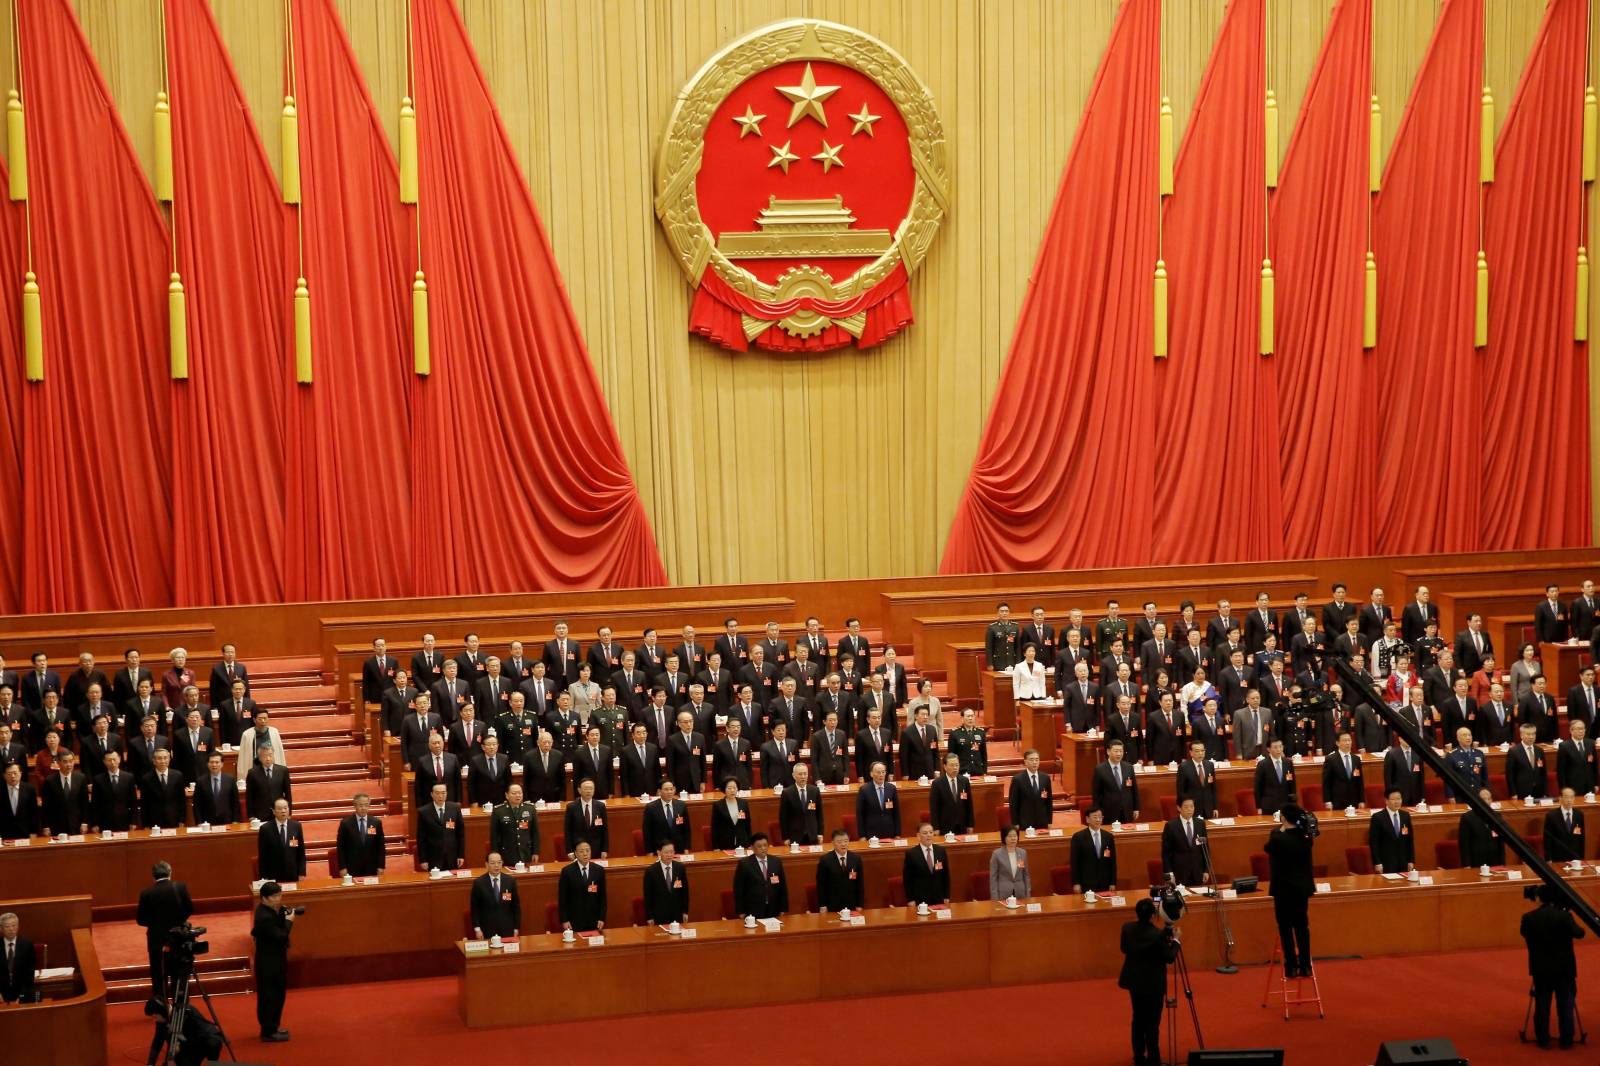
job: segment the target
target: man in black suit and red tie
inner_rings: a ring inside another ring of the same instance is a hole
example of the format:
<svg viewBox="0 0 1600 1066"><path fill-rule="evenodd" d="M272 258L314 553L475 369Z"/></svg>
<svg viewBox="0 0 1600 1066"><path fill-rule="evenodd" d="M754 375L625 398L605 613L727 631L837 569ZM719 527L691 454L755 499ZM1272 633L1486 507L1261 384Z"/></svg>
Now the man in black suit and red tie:
<svg viewBox="0 0 1600 1066"><path fill-rule="evenodd" d="M419 808L417 819L416 860L425 869L453 870L464 866L466 845L464 819L459 804L449 801L443 783L434 786L428 801Z"/></svg>
<svg viewBox="0 0 1600 1066"><path fill-rule="evenodd" d="M543 659L546 664L548 677L552 680L560 691L579 679L579 666L583 659L583 650L578 641L570 637L568 623L564 620L558 620L555 625L555 637L544 645Z"/></svg>
<svg viewBox="0 0 1600 1066"><path fill-rule="evenodd" d="M249 695L250 681L248 667L237 659L236 645L226 642L221 649L221 661L214 665L210 674L209 685L210 706L216 707L233 695L232 687L235 680L242 680L245 684L245 694Z"/></svg>
<svg viewBox="0 0 1600 1066"><path fill-rule="evenodd" d="M864 901L865 876L861 858L849 849L849 837L847 831L841 828L832 833L832 851L819 858L816 873L817 901L820 912L831 913L848 909L854 911L862 908Z"/></svg>
<svg viewBox="0 0 1600 1066"><path fill-rule="evenodd" d="M486 872L473 882L469 906L474 938L480 940L495 937L510 939L518 937L520 928L520 904L515 879L504 870L502 856L497 852L490 852L486 860Z"/></svg>
<svg viewBox="0 0 1600 1066"><path fill-rule="evenodd" d="M664 840L656 850L656 862L647 867L643 874L644 908L647 925L669 926L687 919L689 910L689 881L685 864L677 860L678 849L671 840Z"/></svg>
<svg viewBox="0 0 1600 1066"><path fill-rule="evenodd" d="M375 876L387 867L386 840L381 821L370 813L370 796L363 792L353 796L354 813L341 820L336 836L336 852L340 876L363 877Z"/></svg>
<svg viewBox="0 0 1600 1066"><path fill-rule="evenodd" d="M733 885L736 913L742 916L760 919L780 917L788 911L788 885L781 858L769 852L769 840L765 833L755 833L751 839L752 854L739 861L735 869Z"/></svg>
<svg viewBox="0 0 1600 1066"><path fill-rule="evenodd" d="M944 764L944 773L929 787L930 819L936 829L943 833L967 834L974 831L975 821L970 779L960 773L959 756L947 753Z"/></svg>
<svg viewBox="0 0 1600 1066"><path fill-rule="evenodd" d="M1485 659L1494 655L1493 643L1491 637L1483 628L1481 614L1472 611L1467 618L1467 628L1457 634L1454 647L1454 655L1457 666L1466 672L1469 677L1483 668Z"/></svg>
<svg viewBox="0 0 1600 1066"><path fill-rule="evenodd" d="M1552 583L1546 586L1545 599L1536 606L1534 613L1534 623L1536 639L1539 643L1559 643L1567 640L1571 632L1570 619L1566 605L1560 598L1558 585Z"/></svg>
<svg viewBox="0 0 1600 1066"><path fill-rule="evenodd" d="M907 903L911 905L924 904L931 906L948 905L951 898L948 859L945 847L935 841L935 828L925 821L919 826L916 846L908 849L904 855L902 874Z"/></svg>
<svg viewBox="0 0 1600 1066"><path fill-rule="evenodd" d="M372 643L373 654L363 661L362 676L362 698L365 703L381 703L383 693L394 684L394 673L399 667L398 660L388 654L386 642L383 638L375 638Z"/></svg>
<svg viewBox="0 0 1600 1066"><path fill-rule="evenodd" d="M438 649L435 636L431 633L425 633L422 638L422 648L412 656L410 674L417 688L427 692L436 683L443 678L443 665L447 657Z"/></svg>

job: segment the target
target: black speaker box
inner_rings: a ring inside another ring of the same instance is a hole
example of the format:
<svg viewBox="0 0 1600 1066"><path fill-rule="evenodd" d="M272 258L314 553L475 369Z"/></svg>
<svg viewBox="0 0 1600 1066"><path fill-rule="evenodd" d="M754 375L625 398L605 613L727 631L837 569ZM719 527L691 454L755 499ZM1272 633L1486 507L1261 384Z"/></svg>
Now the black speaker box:
<svg viewBox="0 0 1600 1066"><path fill-rule="evenodd" d="M1394 1040L1385 1042L1379 1046L1375 1066L1466 1066L1467 1060L1459 1056L1451 1040L1442 1037L1407 1040Z"/></svg>

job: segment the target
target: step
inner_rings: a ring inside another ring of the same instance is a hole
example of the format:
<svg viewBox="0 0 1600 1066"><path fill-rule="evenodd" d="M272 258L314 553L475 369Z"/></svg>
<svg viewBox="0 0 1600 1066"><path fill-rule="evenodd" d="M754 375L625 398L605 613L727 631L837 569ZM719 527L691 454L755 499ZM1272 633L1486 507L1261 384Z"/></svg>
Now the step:
<svg viewBox="0 0 1600 1066"><path fill-rule="evenodd" d="M206 993L212 996L249 993L254 990L253 976L249 969L249 959L243 956L222 957L207 955L196 959L195 970ZM150 986L147 966L141 965L113 967L103 970L107 1002L111 1004L142 1002L148 998ZM191 987L191 995L198 999L194 991Z"/></svg>
<svg viewBox="0 0 1600 1066"><path fill-rule="evenodd" d="M274 717L275 726L286 742L293 739L311 736L321 736L341 734L348 738L351 734L351 723L348 715L332 713L327 708L318 713L311 713L290 717L280 722Z"/></svg>

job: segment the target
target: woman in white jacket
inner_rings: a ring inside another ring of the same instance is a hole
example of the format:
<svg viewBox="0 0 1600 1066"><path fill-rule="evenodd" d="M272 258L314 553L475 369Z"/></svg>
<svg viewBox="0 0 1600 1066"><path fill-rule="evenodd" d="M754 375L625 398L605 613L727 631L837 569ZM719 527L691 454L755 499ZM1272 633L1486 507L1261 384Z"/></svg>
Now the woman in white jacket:
<svg viewBox="0 0 1600 1066"><path fill-rule="evenodd" d="M1017 700L1043 700L1046 696L1046 672L1044 666L1036 660L1036 647L1030 643L1024 648L1023 659L1017 663L1013 669L1013 685L1014 695Z"/></svg>

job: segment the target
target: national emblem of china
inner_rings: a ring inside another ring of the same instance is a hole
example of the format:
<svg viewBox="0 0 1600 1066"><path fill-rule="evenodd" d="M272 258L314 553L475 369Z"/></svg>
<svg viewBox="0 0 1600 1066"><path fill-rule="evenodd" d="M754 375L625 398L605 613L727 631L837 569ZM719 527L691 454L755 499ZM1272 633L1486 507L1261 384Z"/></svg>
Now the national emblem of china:
<svg viewBox="0 0 1600 1066"><path fill-rule="evenodd" d="M713 57L688 83L673 110L658 158L655 208L671 246L694 291L689 329L730 350L762 349L797 353L877 345L913 322L908 280L925 256L949 202L944 133L930 93L902 57L881 42L852 28L819 20L780 21L738 40Z"/></svg>

